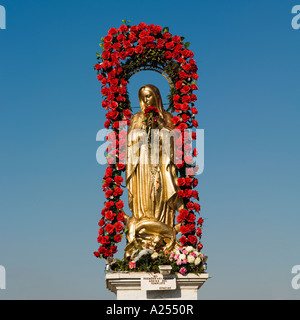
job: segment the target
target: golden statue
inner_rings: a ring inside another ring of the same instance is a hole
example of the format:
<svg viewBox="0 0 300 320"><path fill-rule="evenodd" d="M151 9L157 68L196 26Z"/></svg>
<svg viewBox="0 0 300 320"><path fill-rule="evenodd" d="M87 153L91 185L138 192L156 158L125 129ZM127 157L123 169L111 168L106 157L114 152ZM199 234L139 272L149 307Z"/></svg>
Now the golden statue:
<svg viewBox="0 0 300 320"><path fill-rule="evenodd" d="M128 230L127 235L128 244L125 248L125 258L130 257L138 245L144 248L171 250L178 245L176 238L180 225L174 225L175 213L183 207L182 199L177 197L177 193L179 189L177 185L177 170L173 160L174 155L173 140L169 144L169 151L163 152L166 144L162 142L165 136L170 138L170 133L174 128L171 114L163 109L162 100L159 90L154 85L146 85L139 89L139 99L141 110L132 117L128 132L126 179L126 185L128 189L129 207L132 213L132 217L128 217L126 225ZM147 138L145 139L146 122L145 109L151 106L157 108L159 115L156 120L152 125L152 129L158 129L160 138L156 147L151 147ZM151 161L155 155L158 156L158 161Z"/></svg>

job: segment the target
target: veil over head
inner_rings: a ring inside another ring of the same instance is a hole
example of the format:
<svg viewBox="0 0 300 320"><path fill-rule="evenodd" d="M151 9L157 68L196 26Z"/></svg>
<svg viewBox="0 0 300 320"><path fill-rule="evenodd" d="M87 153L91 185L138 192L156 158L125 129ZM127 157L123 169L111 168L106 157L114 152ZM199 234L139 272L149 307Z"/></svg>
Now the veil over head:
<svg viewBox="0 0 300 320"><path fill-rule="evenodd" d="M144 103L142 99L142 92L146 89L150 91L153 95L155 99L156 103L156 107L159 109L160 113L163 113L164 110L163 107L161 95L159 89L155 86L151 84L148 84L141 87L138 94L139 100L141 104L145 104Z"/></svg>

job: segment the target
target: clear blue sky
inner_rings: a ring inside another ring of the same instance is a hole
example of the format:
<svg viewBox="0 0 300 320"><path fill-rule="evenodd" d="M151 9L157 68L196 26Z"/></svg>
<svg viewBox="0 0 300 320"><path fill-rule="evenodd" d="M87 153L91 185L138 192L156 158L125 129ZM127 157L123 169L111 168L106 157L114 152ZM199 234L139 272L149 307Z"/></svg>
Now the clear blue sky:
<svg viewBox="0 0 300 320"><path fill-rule="evenodd" d="M110 27L119 27L122 19L131 19L134 24L143 22L169 26L171 33L183 36L189 41L199 68L198 117L199 127L205 130L205 169L199 180L198 189L205 221L202 241L204 245L203 252L208 255L208 271L212 278L199 290L199 299L300 299L300 290L291 289L292 267L300 263L299 169L300 67L300 31L291 28L291 8L300 1L270 1L266 0L230 1L112 1L35 1L0 0L0 5L5 6L7 15L7 30L0 30L0 127L1 158L0 210L0 264L7 269L7 290L0 290L0 299L113 299L114 295L105 288L104 262L93 257L93 251L97 249L98 222L104 199L101 182L105 168L96 162L96 151L99 145L95 135L103 126L105 113L101 106L100 86L93 69L101 37L105 35ZM160 87L166 103L167 83L159 74L140 73L133 77L129 88L133 103L137 103L137 89L143 84L152 82Z"/></svg>

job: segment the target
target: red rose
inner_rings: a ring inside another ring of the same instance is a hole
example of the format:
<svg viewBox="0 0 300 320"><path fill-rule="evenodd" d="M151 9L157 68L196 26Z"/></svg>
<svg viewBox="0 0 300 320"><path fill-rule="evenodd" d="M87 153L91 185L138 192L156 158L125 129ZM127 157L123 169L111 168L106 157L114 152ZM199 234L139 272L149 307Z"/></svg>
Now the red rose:
<svg viewBox="0 0 300 320"><path fill-rule="evenodd" d="M114 213L110 210L105 213L105 218L111 221L113 221L116 215L115 213Z"/></svg>
<svg viewBox="0 0 300 320"><path fill-rule="evenodd" d="M116 175L118 176L115 176L114 180L117 185L120 186L124 179L123 178L123 177Z"/></svg>
<svg viewBox="0 0 300 320"><path fill-rule="evenodd" d="M191 97L188 95L184 95L182 98L182 102L190 103L191 101Z"/></svg>
<svg viewBox="0 0 300 320"><path fill-rule="evenodd" d="M117 221L119 221L124 222L125 220L124 214L125 213L121 212L117 215Z"/></svg>
<svg viewBox="0 0 300 320"><path fill-rule="evenodd" d="M123 208L124 206L124 204L122 200L118 200L120 201L116 202L116 208L119 209Z"/></svg>
<svg viewBox="0 0 300 320"><path fill-rule="evenodd" d="M186 237L184 236L182 236L179 240L179 242L183 245L185 245L187 242L188 241Z"/></svg>
<svg viewBox="0 0 300 320"><path fill-rule="evenodd" d="M126 167L125 166L124 164L119 162L120 163L117 163L118 170L122 170Z"/></svg>
<svg viewBox="0 0 300 320"><path fill-rule="evenodd" d="M109 237L110 236L103 236L101 239L100 243L103 245L108 244L110 244Z"/></svg>
<svg viewBox="0 0 300 320"><path fill-rule="evenodd" d="M192 120L192 124L196 129L198 126L198 122L196 120Z"/></svg>
<svg viewBox="0 0 300 320"><path fill-rule="evenodd" d="M189 233L189 228L185 226L181 226L180 228L180 232L184 235L188 233Z"/></svg>
<svg viewBox="0 0 300 320"><path fill-rule="evenodd" d="M117 233L119 233L123 230L124 226L123 225L119 220L116 224L115 222L114 228L115 228Z"/></svg>
<svg viewBox="0 0 300 320"><path fill-rule="evenodd" d="M198 222L198 225L202 226L202 225L204 221L202 218L199 218L197 224Z"/></svg>
<svg viewBox="0 0 300 320"><path fill-rule="evenodd" d="M181 38L179 36L175 35L174 37L173 35L172 41L177 44L181 42Z"/></svg>
<svg viewBox="0 0 300 320"><path fill-rule="evenodd" d="M119 43L114 43L112 47L113 47L114 50L119 51L121 47L121 44Z"/></svg>
<svg viewBox="0 0 300 320"><path fill-rule="evenodd" d="M142 22L138 25L138 29L141 30L143 30L147 28L147 24L143 22Z"/></svg>
<svg viewBox="0 0 300 320"><path fill-rule="evenodd" d="M202 234L202 229L198 227L197 230L197 235L199 238Z"/></svg>
<svg viewBox="0 0 300 320"><path fill-rule="evenodd" d="M130 27L130 32L133 33L138 33L138 26L134 25Z"/></svg>
<svg viewBox="0 0 300 320"><path fill-rule="evenodd" d="M198 114L198 110L194 107L193 108L192 106L191 111L193 114Z"/></svg>
<svg viewBox="0 0 300 320"><path fill-rule="evenodd" d="M119 242L122 240L122 236L119 234L118 234L114 236L114 242L118 243Z"/></svg>
<svg viewBox="0 0 300 320"><path fill-rule="evenodd" d="M191 224L187 224L186 226L189 230L189 232L194 232L195 230L195 224L193 223L189 223Z"/></svg>
<svg viewBox="0 0 300 320"><path fill-rule="evenodd" d="M105 224L103 223L105 223L103 218L101 219L100 220L98 225L101 227Z"/></svg>
<svg viewBox="0 0 300 320"><path fill-rule="evenodd" d="M176 128L182 131L186 130L187 128L187 124L185 123L180 123Z"/></svg>
<svg viewBox="0 0 300 320"><path fill-rule="evenodd" d="M98 257L100 256L99 252L94 252L95 257L99 258Z"/></svg>
<svg viewBox="0 0 300 320"><path fill-rule="evenodd" d="M175 125L179 123L181 121L180 117L176 116L175 116L171 119L172 121Z"/></svg>
<svg viewBox="0 0 300 320"><path fill-rule="evenodd" d="M185 184L185 178L178 178L177 181L177 185L180 186L184 186Z"/></svg>
<svg viewBox="0 0 300 320"><path fill-rule="evenodd" d="M121 25L119 29L119 31L123 33L123 32L127 32L128 31L128 27L125 25Z"/></svg>
<svg viewBox="0 0 300 320"><path fill-rule="evenodd" d="M196 244L198 240L196 236L193 235L189 235L188 237L188 241L193 245L195 245Z"/></svg>
<svg viewBox="0 0 300 320"><path fill-rule="evenodd" d="M126 118L130 118L131 116L131 111L127 109L125 109L124 111L123 109L123 114Z"/></svg>
<svg viewBox="0 0 300 320"><path fill-rule="evenodd" d="M104 185L102 186L109 187L110 185L113 180L112 178L107 178L105 181Z"/></svg>
<svg viewBox="0 0 300 320"><path fill-rule="evenodd" d="M190 87L188 85L184 85L182 89L181 90L182 93L185 94L186 94L190 91Z"/></svg>
<svg viewBox="0 0 300 320"><path fill-rule="evenodd" d="M107 201L109 202L105 202L105 206L108 210L109 209L113 206L114 206L114 202L112 201Z"/></svg>
<svg viewBox="0 0 300 320"><path fill-rule="evenodd" d="M186 189L185 191L185 195L184 196L189 199L190 198L192 197L192 190L190 189Z"/></svg>
<svg viewBox="0 0 300 320"><path fill-rule="evenodd" d="M195 209L197 212L201 211L201 206L197 203L194 204Z"/></svg>
<svg viewBox="0 0 300 320"><path fill-rule="evenodd" d="M190 222L195 222L196 218L196 217L193 213L189 213L187 217L186 218L187 221Z"/></svg>
<svg viewBox="0 0 300 320"><path fill-rule="evenodd" d="M121 188L117 187L116 188L115 186L113 195L116 196L121 196L123 194L123 190Z"/></svg>
<svg viewBox="0 0 300 320"><path fill-rule="evenodd" d="M113 190L110 189L105 192L105 196L107 199L111 197L113 194Z"/></svg>
<svg viewBox="0 0 300 320"><path fill-rule="evenodd" d="M167 42L166 45L165 45L168 50L173 49L174 48L174 44L171 40L170 42Z"/></svg>
<svg viewBox="0 0 300 320"><path fill-rule="evenodd" d="M117 33L118 33L118 29L114 28L111 28L108 32L109 35L113 35Z"/></svg>
<svg viewBox="0 0 300 320"><path fill-rule="evenodd" d="M197 246L197 250L200 251L202 250L203 246L200 242Z"/></svg>
<svg viewBox="0 0 300 320"><path fill-rule="evenodd" d="M183 71L180 71L178 74L180 79L184 80L188 78L190 76Z"/></svg>
<svg viewBox="0 0 300 320"><path fill-rule="evenodd" d="M194 73L195 74L192 74L193 79L197 80L199 78L198 74Z"/></svg>
<svg viewBox="0 0 300 320"><path fill-rule="evenodd" d="M163 35L164 39L168 39L167 40L172 38L172 36L169 32L165 32Z"/></svg>
<svg viewBox="0 0 300 320"><path fill-rule="evenodd" d="M110 35L106 35L104 38L104 42L111 42L113 39L114 38Z"/></svg>
<svg viewBox="0 0 300 320"><path fill-rule="evenodd" d="M141 45L137 45L135 48L135 52L136 54L140 54L144 52L144 47Z"/></svg>
<svg viewBox="0 0 300 320"><path fill-rule="evenodd" d="M192 192L192 196L197 199L199 198L198 193L198 191L194 190Z"/></svg>
<svg viewBox="0 0 300 320"><path fill-rule="evenodd" d="M190 201L190 202L187 203L186 207L191 210L193 210L194 206L194 203Z"/></svg>
<svg viewBox="0 0 300 320"><path fill-rule="evenodd" d="M112 234L114 231L114 226L112 224L108 223L105 227L105 231L106 230L108 234Z"/></svg>
<svg viewBox="0 0 300 320"><path fill-rule="evenodd" d="M168 59L172 59L172 53L169 51L165 51L165 58Z"/></svg>
<svg viewBox="0 0 300 320"><path fill-rule="evenodd" d="M184 122L187 122L190 118L188 115L184 114L182 114L181 117Z"/></svg>

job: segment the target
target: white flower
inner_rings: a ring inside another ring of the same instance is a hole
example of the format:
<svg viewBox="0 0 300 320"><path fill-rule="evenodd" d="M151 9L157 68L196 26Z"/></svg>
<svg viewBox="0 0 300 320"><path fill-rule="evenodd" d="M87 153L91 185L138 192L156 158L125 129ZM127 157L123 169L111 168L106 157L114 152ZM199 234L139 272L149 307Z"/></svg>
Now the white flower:
<svg viewBox="0 0 300 320"><path fill-rule="evenodd" d="M184 254L180 254L179 257L180 260L182 260L186 259L186 255Z"/></svg>
<svg viewBox="0 0 300 320"><path fill-rule="evenodd" d="M152 259L156 259L158 257L158 253L156 252L154 252L151 256Z"/></svg>
<svg viewBox="0 0 300 320"><path fill-rule="evenodd" d="M194 263L196 266L200 264L201 260L199 257L197 257L194 262Z"/></svg>
<svg viewBox="0 0 300 320"><path fill-rule="evenodd" d="M187 248L186 246L186 250L189 252L194 251L194 248L192 246L188 246Z"/></svg>
<svg viewBox="0 0 300 320"><path fill-rule="evenodd" d="M187 259L188 263L194 263L195 259L195 257L191 255L188 255Z"/></svg>

